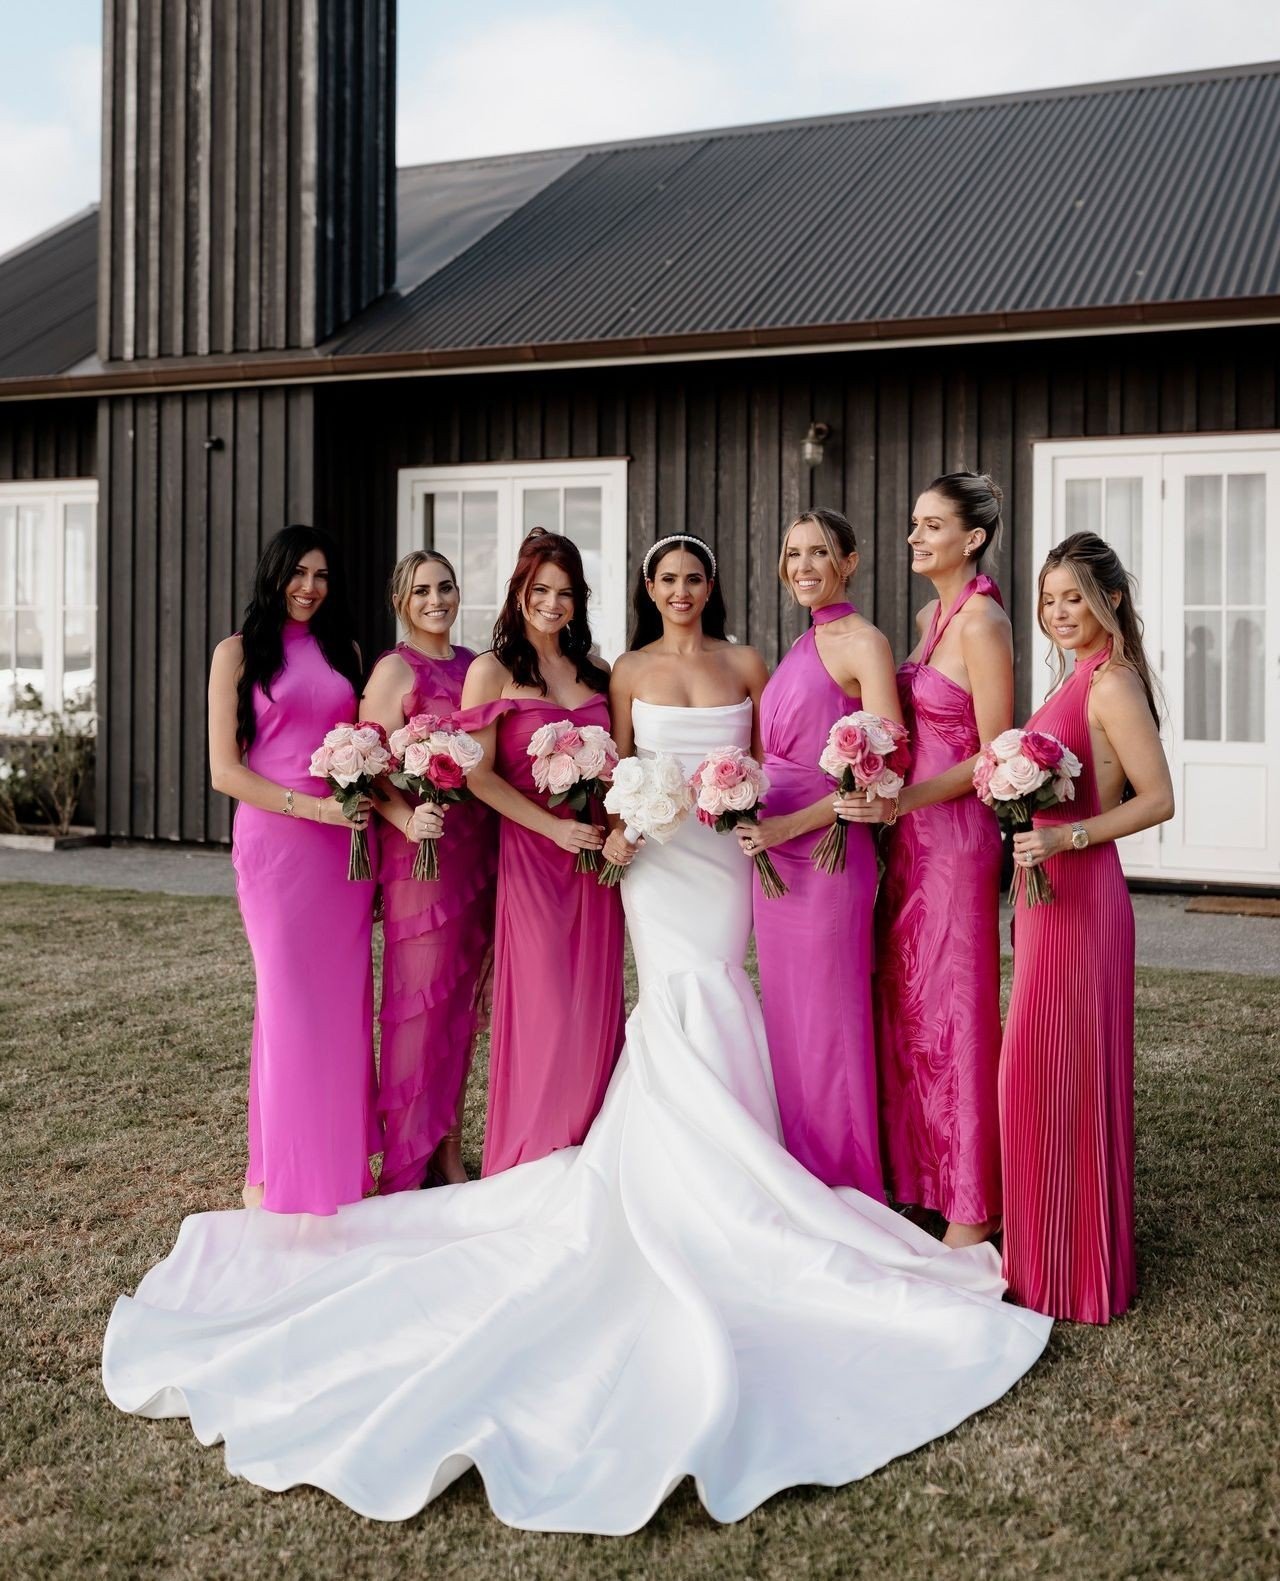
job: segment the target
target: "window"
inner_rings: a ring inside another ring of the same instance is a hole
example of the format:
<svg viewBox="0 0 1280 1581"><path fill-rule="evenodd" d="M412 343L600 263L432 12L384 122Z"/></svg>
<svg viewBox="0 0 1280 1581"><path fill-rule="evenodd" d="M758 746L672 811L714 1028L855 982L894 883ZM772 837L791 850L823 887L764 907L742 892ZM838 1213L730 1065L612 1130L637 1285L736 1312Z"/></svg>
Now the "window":
<svg viewBox="0 0 1280 1581"><path fill-rule="evenodd" d="M537 526L570 537L580 549L591 597L590 616L593 637L602 656L611 661L626 645L626 463L622 459L407 469L400 473L398 554L423 546L437 549L451 560L458 572L463 601L456 630L458 642L479 652L489 648L492 629L520 543L527 532Z"/></svg>
<svg viewBox="0 0 1280 1581"><path fill-rule="evenodd" d="M31 688L46 709L91 707L95 677L96 596L95 555L97 484L92 482L67 481L48 483L0 484L0 729L13 730L20 722L18 707Z"/></svg>

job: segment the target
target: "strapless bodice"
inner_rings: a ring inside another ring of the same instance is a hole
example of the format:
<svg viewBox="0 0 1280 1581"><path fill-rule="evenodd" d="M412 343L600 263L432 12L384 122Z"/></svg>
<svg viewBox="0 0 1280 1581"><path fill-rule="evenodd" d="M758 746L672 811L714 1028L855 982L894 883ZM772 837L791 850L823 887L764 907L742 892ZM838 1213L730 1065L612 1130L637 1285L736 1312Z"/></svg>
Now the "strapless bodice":
<svg viewBox="0 0 1280 1581"><path fill-rule="evenodd" d="M631 707L636 753L640 757L666 754L677 759L690 773L714 750L728 745L750 750L752 731L752 700L747 698L738 703L705 707L694 707L654 704L635 699Z"/></svg>

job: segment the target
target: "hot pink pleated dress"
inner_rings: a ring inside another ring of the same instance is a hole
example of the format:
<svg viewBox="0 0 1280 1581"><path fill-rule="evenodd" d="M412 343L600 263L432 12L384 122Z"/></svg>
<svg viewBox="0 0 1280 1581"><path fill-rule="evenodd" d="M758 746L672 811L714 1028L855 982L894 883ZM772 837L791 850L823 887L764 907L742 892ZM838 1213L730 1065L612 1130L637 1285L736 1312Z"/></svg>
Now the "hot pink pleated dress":
<svg viewBox="0 0 1280 1581"><path fill-rule="evenodd" d="M997 1076L1001 1041L999 940L1000 832L994 814L970 793L911 813L892 832L878 908L877 1041L880 1080L881 1132L888 1187L894 1200L931 1209L960 1224L978 1224L1001 1212ZM1001 601L997 586L981 575L968 584L944 619L937 608L919 661L899 667L899 693L914 752L909 782L921 783L974 756L980 746L972 696L929 662L952 616L977 592Z"/></svg>
<svg viewBox="0 0 1280 1581"><path fill-rule="evenodd" d="M256 995L249 1091L247 1183L266 1185L263 1206L272 1212L332 1214L340 1205L358 1200L373 1187L369 1156L381 1147L374 1108L371 939L373 883L348 881L349 830L239 804L234 819L233 858L239 903L255 965ZM308 773L311 755L330 728L356 719L357 699L349 682L331 668L305 623L285 622L284 667L272 684L270 697L255 689L256 738L246 754L247 767L267 779L312 796L328 796L328 786Z"/></svg>
<svg viewBox="0 0 1280 1581"><path fill-rule="evenodd" d="M500 820L488 1101L482 1173L489 1176L583 1140L602 1103L623 1039L623 918L618 890L600 887L595 874L574 872L575 857L552 841L505 818ZM548 798L535 788L527 745L537 728L564 718L610 728L607 700L600 696L573 710L542 699L506 699L465 711L457 717L465 729L477 730L497 720L496 771L521 793L545 806ZM552 809L557 816L573 817L571 809Z"/></svg>
<svg viewBox="0 0 1280 1581"><path fill-rule="evenodd" d="M480 1026L492 952L498 834L496 814L476 799L449 805L439 846L440 878L426 883L411 877L417 847L389 822L378 818L384 935L378 1104L384 1139L381 1193L421 1187L433 1152L459 1118L477 1030ZM455 645L452 659L433 660L405 643L394 650L413 669L414 686L401 700L404 719L426 711L448 716L457 710L472 650Z"/></svg>
<svg viewBox="0 0 1280 1581"><path fill-rule="evenodd" d="M1052 856L1044 866L1056 898L1049 904L1028 907L1021 893L1015 910L1013 991L1003 1041L999 1086L1004 1199L1004 1276L1016 1302L1054 1317L1101 1324L1126 1311L1136 1291L1136 1266L1133 1213L1134 918L1117 848L1111 842ZM1085 820L1100 812L1087 714L1091 677L1110 654L1106 649L1076 666L1064 684L1027 723L1062 740L1082 761L1074 801L1035 817L1037 825Z"/></svg>
<svg viewBox="0 0 1280 1581"><path fill-rule="evenodd" d="M809 1171L830 1186L852 1186L882 1202L884 1196L879 1146L871 991L876 860L872 836L867 826L848 826L846 871L832 876L815 870L810 857L826 830L817 830L769 850L789 893L781 898L766 899L756 875L753 893L754 924L764 1018L785 1146ZM816 646L816 627L852 613L852 606L844 602L814 612L814 625L791 647L764 689L759 716L769 784L765 815L782 816L834 794L833 783L817 766L834 720L861 707L860 699L845 694L824 666Z"/></svg>

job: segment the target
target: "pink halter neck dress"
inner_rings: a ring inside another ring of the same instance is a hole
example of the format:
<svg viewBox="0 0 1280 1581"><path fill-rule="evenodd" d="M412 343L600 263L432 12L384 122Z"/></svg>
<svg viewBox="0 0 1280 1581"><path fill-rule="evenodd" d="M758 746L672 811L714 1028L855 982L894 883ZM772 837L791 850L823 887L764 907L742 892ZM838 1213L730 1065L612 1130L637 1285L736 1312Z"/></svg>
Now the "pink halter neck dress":
<svg viewBox="0 0 1280 1581"><path fill-rule="evenodd" d="M265 1184L263 1207L271 1212L330 1214L373 1188L369 1157L381 1147L374 1111L371 939L373 884L348 881L349 830L240 804L236 809L232 853L238 899L254 962L256 994L248 1105L248 1184ZM330 667L317 640L303 623L285 622L283 668L271 683L271 695L256 687L253 698L257 734L246 754L246 766L267 779L308 795L327 797L328 786L308 773L311 755L335 724L355 721L358 703L350 682Z"/></svg>
<svg viewBox="0 0 1280 1581"><path fill-rule="evenodd" d="M846 871L832 876L815 870L810 857L826 830L815 831L772 848L770 854L790 893L768 900L754 878L753 911L763 1011L785 1146L806 1169L830 1186L851 1186L881 1201L884 1195L879 1151L871 996L873 906L876 889L876 861L872 836L867 826L848 826ZM770 788L765 805L765 816L787 815L834 793L832 782L817 765L833 722L862 705L834 681L819 655L815 633L822 624L852 614L854 606L842 602L814 612L814 625L794 643L764 688L760 709L761 733Z"/></svg>
<svg viewBox="0 0 1280 1581"><path fill-rule="evenodd" d="M935 1210L951 1221L977 1225L1000 1212L999 1134L997 1076L1001 1036L999 926L1001 839L995 815L971 793L909 813L892 832L878 910L877 1034L882 1138L889 1189L894 1200ZM946 615L938 604L919 661L904 663L898 670L899 694L914 753L908 783L921 783L972 757L980 747L972 695L929 662L956 612L978 593L1002 602L996 583L981 574L966 586Z"/></svg>
<svg viewBox="0 0 1280 1581"><path fill-rule="evenodd" d="M440 878L427 883L411 876L416 846L388 821L378 818L384 935L378 1105L384 1136L384 1156L380 1184L382 1194L422 1186L432 1154L459 1117L476 1034L481 1024L492 954L498 835L496 815L480 801L473 798L447 807L444 835L439 842ZM403 642L394 651L411 667L415 684L400 702L405 720L424 711L450 716L457 710L472 651L456 644L451 659L432 659Z"/></svg>
<svg viewBox="0 0 1280 1581"><path fill-rule="evenodd" d="M999 1083L1004 1199L1004 1273L1013 1300L1054 1317L1101 1324L1126 1311L1136 1291L1133 1190L1134 916L1116 845L1109 842L1052 856L1044 866L1056 898L1048 904L1028 908L1022 893L1015 912L1013 985L1002 1050ZM1037 826L1077 822L1100 813L1087 711L1092 678L1110 655L1109 647L1076 665L1066 681L1027 722L1062 741L1082 762L1074 800L1034 817Z"/></svg>

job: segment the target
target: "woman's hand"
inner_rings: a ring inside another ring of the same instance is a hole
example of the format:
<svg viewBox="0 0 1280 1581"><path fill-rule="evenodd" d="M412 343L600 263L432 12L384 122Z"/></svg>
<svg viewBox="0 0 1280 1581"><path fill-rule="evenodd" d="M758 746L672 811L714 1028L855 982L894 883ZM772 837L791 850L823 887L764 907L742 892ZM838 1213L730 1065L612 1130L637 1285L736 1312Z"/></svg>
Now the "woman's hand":
<svg viewBox="0 0 1280 1581"><path fill-rule="evenodd" d="M444 816L444 805L432 802L423 802L414 809L404 828L404 834L407 841L415 844L425 840L434 840L440 838L443 832Z"/></svg>
<svg viewBox="0 0 1280 1581"><path fill-rule="evenodd" d="M837 793L832 801L836 815L846 823L879 824L895 821L895 814L898 804L896 799L877 796L856 789L848 793Z"/></svg>
<svg viewBox="0 0 1280 1581"><path fill-rule="evenodd" d="M562 849L574 855L583 850L601 850L604 844L604 835L602 830L593 824L581 823L572 818L554 819L555 828L547 832L549 837Z"/></svg>
<svg viewBox="0 0 1280 1581"><path fill-rule="evenodd" d="M1070 842L1069 825L1057 824L1013 834L1013 847L1015 864L1026 869L1035 868L1052 856L1067 851Z"/></svg>
<svg viewBox="0 0 1280 1581"><path fill-rule="evenodd" d="M342 805L335 796L318 799L319 821L329 825L353 827L359 829L367 828L372 807L372 798L362 795L358 800L354 815L349 817L343 810Z"/></svg>
<svg viewBox="0 0 1280 1581"><path fill-rule="evenodd" d="M789 818L783 817L766 817L758 822L738 824L734 831L743 852L751 857L790 840L794 835Z"/></svg>
<svg viewBox="0 0 1280 1581"><path fill-rule="evenodd" d="M642 836L636 844L628 841L622 829L618 828L611 832L605 842L603 849L604 856L607 861L621 867L628 867L634 859L637 851L644 842Z"/></svg>

